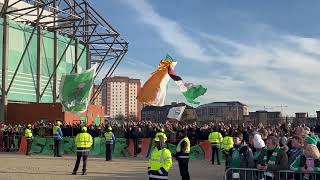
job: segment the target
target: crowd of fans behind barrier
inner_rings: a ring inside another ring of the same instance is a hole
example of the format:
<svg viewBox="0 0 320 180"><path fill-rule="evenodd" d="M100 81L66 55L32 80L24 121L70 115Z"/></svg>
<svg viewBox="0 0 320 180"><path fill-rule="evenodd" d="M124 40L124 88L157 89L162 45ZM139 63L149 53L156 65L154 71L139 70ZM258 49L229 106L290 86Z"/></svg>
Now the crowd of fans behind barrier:
<svg viewBox="0 0 320 180"><path fill-rule="evenodd" d="M122 122L124 123L115 122L98 126L94 125L88 125L88 132L94 137L102 137L107 127L111 126L116 137L119 138L133 139L144 138L154 138L155 134L162 128L164 129L170 143L176 143L178 137L177 136L180 131L187 129L189 138L192 144L195 144L200 141L207 140L210 133L214 131L219 131L224 136L228 132L232 133L241 132L243 135L244 142L249 142L249 134L259 129L264 129L268 134L272 134L278 136L283 135L290 136L293 132L293 128L288 127L284 124L280 125L263 127L261 124L256 127L252 125L244 126L225 124L221 122L216 124L214 123L201 124L196 122L188 124L181 122L176 122L156 123L149 121L143 121L139 122ZM5 136L23 136L26 125L13 125L0 123L0 135ZM47 137L52 136L52 129L54 125L51 123L39 122L32 125L33 132L34 136ZM82 124L67 124L63 123L61 127L64 137L70 137L74 136L81 131L80 130ZM311 133L315 130L309 128Z"/></svg>

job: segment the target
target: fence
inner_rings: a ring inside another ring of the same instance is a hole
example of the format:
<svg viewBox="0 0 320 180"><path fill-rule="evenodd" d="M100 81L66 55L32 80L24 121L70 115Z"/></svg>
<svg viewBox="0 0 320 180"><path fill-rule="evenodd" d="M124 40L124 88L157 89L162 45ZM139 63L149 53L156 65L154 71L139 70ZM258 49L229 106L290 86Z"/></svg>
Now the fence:
<svg viewBox="0 0 320 180"><path fill-rule="evenodd" d="M137 155L146 159L154 147L154 143L152 143L152 139L148 138L144 138L139 140L139 152L135 153L137 144L135 144L133 139L117 138L113 155L116 157L126 157L133 156ZM19 151L22 153L26 153L26 141L25 137L17 136L0 136L0 152L4 151L8 152ZM32 143L31 149L31 153L36 154L49 155L53 154L53 146L54 142L52 137L34 137ZM208 141L203 141L198 143L191 147L190 156L190 160L211 160L211 156L212 152L211 145ZM61 144L60 148L60 152L63 154L74 155L76 148L74 141L74 137L64 137ZM95 137L93 146L92 146L90 154L96 156L105 156L105 139L102 137ZM177 147L175 144L167 143L167 147L171 152L174 155ZM220 154L221 161L223 161L222 156Z"/></svg>
<svg viewBox="0 0 320 180"><path fill-rule="evenodd" d="M8 152L14 152L19 151L19 149L21 141L22 136L20 135L0 135L0 153L1 151Z"/></svg>
<svg viewBox="0 0 320 180"><path fill-rule="evenodd" d="M265 171L261 171L256 169L242 168L230 168L226 170L224 177L225 180L320 180L320 172L314 172L307 174L305 174L300 172L288 171L290 170L276 171L271 172Z"/></svg>
<svg viewBox="0 0 320 180"><path fill-rule="evenodd" d="M155 146L150 138L144 138L139 140L139 152L135 155L135 144L133 139L117 138L113 155L116 157L126 157L133 156L137 155L141 157L146 158ZM18 136L0 136L0 151L11 152L19 151L22 153L26 153L26 141L24 137ZM36 154L49 155L53 154L53 138L48 136L49 137L34 137L32 142L31 153ZM211 160L212 152L211 144L207 141L200 141L191 147L190 156L190 160ZM76 148L74 142L74 137L64 137L61 144L60 148L60 152L63 154L74 155ZM93 146L92 146L90 154L96 156L105 156L105 139L102 137L95 137ZM167 147L171 152L174 155L177 147L175 144L167 143ZM223 157L221 153L220 155L221 161L223 161Z"/></svg>

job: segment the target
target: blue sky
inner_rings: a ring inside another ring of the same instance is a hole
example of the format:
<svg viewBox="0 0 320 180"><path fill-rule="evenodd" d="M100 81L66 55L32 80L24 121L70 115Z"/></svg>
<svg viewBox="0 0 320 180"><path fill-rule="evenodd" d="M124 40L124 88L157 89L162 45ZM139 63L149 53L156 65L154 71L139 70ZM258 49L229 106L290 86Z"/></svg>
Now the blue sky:
<svg viewBox="0 0 320 180"><path fill-rule="evenodd" d="M319 21L320 13L320 1L314 0L306 1L280 1L276 0L264 1L251 1L185 0L152 0L115 0L101 1L96 0L91 2L98 10L122 35L129 43L129 51L120 67L116 70L115 75L128 76L134 78L140 78L143 82L147 79L151 72L155 70L159 62L168 53L178 61L175 70L185 81L203 85L208 88L207 94L199 99L203 103L218 101L240 101L249 105L251 110L255 110L273 106L287 105L283 113L291 115L295 112L307 112L311 115L320 109L319 105L320 99L319 93L320 85L317 81L320 76L320 25ZM168 104L172 101L184 101L183 97L174 83L170 81L167 99ZM276 111L282 110L278 107L270 109Z"/></svg>

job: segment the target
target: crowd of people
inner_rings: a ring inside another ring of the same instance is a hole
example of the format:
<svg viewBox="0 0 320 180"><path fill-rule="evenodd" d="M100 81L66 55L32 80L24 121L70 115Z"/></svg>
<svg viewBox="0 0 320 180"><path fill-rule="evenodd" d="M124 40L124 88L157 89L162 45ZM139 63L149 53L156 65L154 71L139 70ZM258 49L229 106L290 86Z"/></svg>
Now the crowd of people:
<svg viewBox="0 0 320 180"><path fill-rule="evenodd" d="M303 125L295 128L289 128L284 124L274 128L256 127L249 127L242 131L227 132L224 138L217 131L218 135L213 134L214 138L209 139L212 143L212 149L215 150L217 145L221 145L221 149L224 155L227 174L227 179L250 179L278 180L282 179L305 180L313 180L320 179L320 156L319 149L320 145L319 136L319 127L310 128ZM213 152L212 162L214 165L214 154Z"/></svg>
<svg viewBox="0 0 320 180"><path fill-rule="evenodd" d="M169 123L171 122L163 123L154 123L150 121L142 121L140 122L130 122L103 124L98 126L93 124L88 126L88 133L94 137L98 137L103 136L104 132L107 127L111 126L116 137L119 138L135 139L140 138L154 138L155 134L161 129L165 129L165 134L169 137L167 142L174 143L177 141L177 135L179 131L187 129L188 131L188 136L192 142L192 144L196 144L199 141L203 140L207 140L207 138L210 133L212 128L219 125L222 135L228 129L235 129L230 125L224 125L222 122L216 125L213 123L205 124L203 125L195 123L190 124L180 123ZM52 135L52 129L54 125L53 123L37 122L39 123L32 124L32 127L34 136L48 137ZM15 125L5 124L1 123L0 126L0 135L19 136L23 135L26 125ZM65 137L71 137L77 135L80 131L82 124L80 123L74 124L70 124L62 123L61 128L63 133Z"/></svg>
<svg viewBox="0 0 320 180"><path fill-rule="evenodd" d="M222 151L225 161L226 171L230 168L253 168L264 172L262 173L248 174L238 170L228 174L229 178L239 177L241 179L269 179L281 179L281 173L272 173L276 171L289 170L296 172L288 175L293 179L315 179L319 178L308 174L312 172L320 172L320 152L319 154L320 141L318 136L320 132L320 127L316 127L310 128L303 125L294 128L289 127L285 124L264 127L261 123L257 126L250 125L244 126L234 126L221 122L216 124L212 122L206 124L194 123L189 124L180 122L155 123L150 121L142 121L138 122L125 122L121 123L115 122L97 126L95 125L87 125L87 132L94 137L103 137L106 130L111 127L114 135L117 138L137 139L146 138L154 138L159 130L164 130L165 135L168 137L167 143L178 144L180 132L186 132L186 136L190 139L190 144L194 145L204 140L209 140L212 144L213 155L212 156L212 164L214 164L214 156L217 155L217 163L220 164L220 159L218 151ZM14 140L17 136L19 145L20 138L24 133L25 125L9 125L1 123L0 128L0 134L2 138L2 147L11 147L15 145ZM39 122L32 125L33 134L36 136L48 137L52 136L53 123ZM62 123L60 127L65 137L70 136L74 136L81 132L82 124L66 124ZM214 135L211 133L218 133Z"/></svg>
<svg viewBox="0 0 320 180"><path fill-rule="evenodd" d="M259 129L264 134L271 134L284 137L292 135L294 131L294 128L286 127L283 125L271 126L263 127L261 124L257 126L252 125L242 126L221 123L210 123L202 124L194 122L189 124L178 122L155 123L150 121L145 121L135 122L131 121L122 123L116 122L98 125L99 126L92 124L87 126L88 128L88 133L95 137L102 137L107 127L111 126L113 128L113 132L117 138L135 139L140 138L154 138L156 133L161 129L164 129L168 138L168 142L174 144L177 142L177 136L180 131L187 130L189 139L190 139L192 145L196 144L200 141L207 140L210 133L214 130L220 132L224 138L227 134L233 134L239 132L243 133L243 140L247 143L249 143L249 134ZM0 136L22 136L27 125L13 125L0 123ZM42 121L32 124L32 127L34 136L47 137L52 136L52 129L55 123L41 122ZM73 124L62 123L61 128L65 137L72 137L77 135L80 131L83 124L79 123ZM307 127L305 128L310 130L307 131L313 133L315 128L311 129Z"/></svg>

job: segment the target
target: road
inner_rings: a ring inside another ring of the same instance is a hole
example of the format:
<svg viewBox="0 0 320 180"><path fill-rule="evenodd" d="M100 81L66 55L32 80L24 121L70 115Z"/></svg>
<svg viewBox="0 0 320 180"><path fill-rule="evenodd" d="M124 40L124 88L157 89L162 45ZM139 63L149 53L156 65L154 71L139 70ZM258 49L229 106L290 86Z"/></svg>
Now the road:
<svg viewBox="0 0 320 180"><path fill-rule="evenodd" d="M70 156L59 158L52 158L54 157L36 155L27 157L19 154L0 154L0 179L3 180L54 180L70 180L74 179L93 180L137 180L148 179L146 174L147 168L147 161L142 159L124 158L117 158L110 162L106 162L103 158L99 158L89 157L87 174L86 176L78 175L71 175L75 161L75 157ZM189 168L191 179L196 180L204 180L223 179L224 166L213 166L207 161L190 161ZM176 180L181 179L179 172L178 163L175 161L172 169L169 174L169 179ZM82 163L81 164L78 173L79 175L81 173Z"/></svg>

